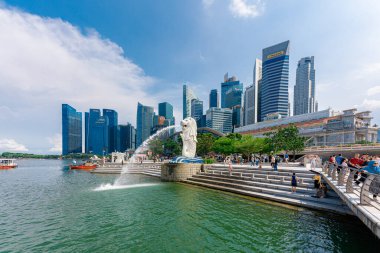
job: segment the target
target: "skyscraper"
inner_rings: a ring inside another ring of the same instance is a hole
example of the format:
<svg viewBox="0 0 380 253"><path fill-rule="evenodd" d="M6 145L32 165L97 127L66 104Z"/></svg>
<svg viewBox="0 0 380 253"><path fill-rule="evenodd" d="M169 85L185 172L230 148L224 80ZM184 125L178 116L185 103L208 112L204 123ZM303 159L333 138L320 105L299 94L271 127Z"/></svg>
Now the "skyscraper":
<svg viewBox="0 0 380 253"><path fill-rule="evenodd" d="M109 138L108 142L109 144L107 152L110 153L115 151L116 149L117 151L117 133L118 119L118 115L116 111L109 109L103 109L103 116L108 118L108 138Z"/></svg>
<svg viewBox="0 0 380 253"><path fill-rule="evenodd" d="M170 103L166 102L163 102L158 104L158 115L161 116L165 117L165 121L164 125L167 126L175 125L175 118L173 115L173 107Z"/></svg>
<svg viewBox="0 0 380 253"><path fill-rule="evenodd" d="M253 85L249 85L251 86L246 87L244 94L244 107L243 114L244 112L243 119L243 126L256 123L255 122L255 86Z"/></svg>
<svg viewBox="0 0 380 253"><path fill-rule="evenodd" d="M133 151L136 147L135 148L136 135L136 131L134 127L129 123L126 125L120 125L118 126L119 130L120 142L120 146L119 151L124 152L127 150L132 149Z"/></svg>
<svg viewBox="0 0 380 253"><path fill-rule="evenodd" d="M213 107L209 109L208 109L206 113L206 126L215 130L219 131L223 133L231 133L232 131L232 110L227 108L219 108Z"/></svg>
<svg viewBox="0 0 380 253"><path fill-rule="evenodd" d="M85 112L85 126L84 130L85 142L85 153L89 153L88 145L89 141L88 143L88 137L89 129L88 131L89 123L89 112Z"/></svg>
<svg viewBox="0 0 380 253"><path fill-rule="evenodd" d="M90 125L90 135L89 137L91 145L89 146L90 152L91 153L99 155L108 154L109 150L109 129L108 118L104 116L100 116L97 120Z"/></svg>
<svg viewBox="0 0 380 253"><path fill-rule="evenodd" d="M149 106L145 106L140 103L138 103L137 110L137 116L136 143L136 147L139 147L151 134L151 132L153 125L154 108Z"/></svg>
<svg viewBox="0 0 380 253"><path fill-rule="evenodd" d="M196 99L197 97L193 91L187 86L189 85L184 84L183 87L183 118L185 118L191 116L191 103L192 99Z"/></svg>
<svg viewBox="0 0 380 253"><path fill-rule="evenodd" d="M255 59L255 63L253 71L253 83L252 85L247 87L244 93L244 108L243 125L248 125L257 123L260 118L259 117L259 110L260 112L259 103L259 87L262 77L262 61L258 59Z"/></svg>
<svg viewBox="0 0 380 253"><path fill-rule="evenodd" d="M203 112L203 101L202 101L198 99L193 99L191 102L191 117L195 119L197 122L198 128L201 123L199 120L202 118Z"/></svg>
<svg viewBox="0 0 380 253"><path fill-rule="evenodd" d="M314 60L314 56L302 58L298 62L296 76L296 83L294 87L294 102L293 100L294 109L293 114L296 115L308 113L312 113L316 111L317 103L315 99L315 75Z"/></svg>
<svg viewBox="0 0 380 253"><path fill-rule="evenodd" d="M158 112L159 116L163 116L167 119L169 119L173 118L173 107L170 103L166 102L163 102L158 104Z"/></svg>
<svg viewBox="0 0 380 253"><path fill-rule="evenodd" d="M288 117L288 105L289 99L288 90L289 68L289 41L286 41L279 44L263 49L262 64L262 80L260 90L261 88L260 106L261 110L260 121L263 121L267 114L278 113L283 117Z"/></svg>
<svg viewBox="0 0 380 253"><path fill-rule="evenodd" d="M234 76L230 78L228 77L228 73L226 73L224 77L224 81L221 85L221 107L224 108L228 108L233 109L233 119L232 123L234 127L236 127L240 126L240 117L242 101L243 89L243 84L239 82L235 76Z"/></svg>
<svg viewBox="0 0 380 253"><path fill-rule="evenodd" d="M213 89L210 91L209 98L209 108L214 107L219 107L219 102L218 91L217 89Z"/></svg>
<svg viewBox="0 0 380 253"><path fill-rule="evenodd" d="M107 154L109 151L109 121L108 117L101 116L101 111L98 109L90 109L89 113L85 112L85 147L86 153L91 153L99 155Z"/></svg>
<svg viewBox="0 0 380 253"><path fill-rule="evenodd" d="M77 112L74 108L67 104L62 104L62 155L66 155L72 153L82 153L82 112Z"/></svg>

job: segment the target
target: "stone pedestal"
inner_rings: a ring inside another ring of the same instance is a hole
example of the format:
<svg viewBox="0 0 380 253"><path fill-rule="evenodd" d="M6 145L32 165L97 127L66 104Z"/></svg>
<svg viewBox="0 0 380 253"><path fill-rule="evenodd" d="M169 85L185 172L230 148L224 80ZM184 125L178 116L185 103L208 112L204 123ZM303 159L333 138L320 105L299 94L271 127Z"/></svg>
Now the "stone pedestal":
<svg viewBox="0 0 380 253"><path fill-rule="evenodd" d="M194 175L201 171L202 165L203 164L189 163L166 163L161 165L161 180L164 181L181 181L185 180L193 175Z"/></svg>

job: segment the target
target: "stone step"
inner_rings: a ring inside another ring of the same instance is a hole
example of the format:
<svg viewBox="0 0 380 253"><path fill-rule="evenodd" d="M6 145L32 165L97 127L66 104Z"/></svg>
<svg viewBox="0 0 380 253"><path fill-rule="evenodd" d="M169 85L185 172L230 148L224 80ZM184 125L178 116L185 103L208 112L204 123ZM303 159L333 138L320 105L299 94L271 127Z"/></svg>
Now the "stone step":
<svg viewBox="0 0 380 253"><path fill-rule="evenodd" d="M218 185L226 187L231 187L236 189L240 189L250 191L263 193L287 197L299 199L303 200L304 199L317 202L324 203L336 204L345 205L340 199L336 197L322 198L320 199L311 197L315 193L312 191L307 193L301 192L292 193L290 189L288 190L284 190L277 188L266 188L248 185L243 185L239 183L233 183L222 181L218 181L210 179L200 178L189 178L188 181L193 181L210 184Z"/></svg>
<svg viewBox="0 0 380 253"><path fill-rule="evenodd" d="M333 212L341 214L352 215L352 213L345 204L340 204L341 202L332 203L328 203L320 201L321 199L312 198L312 197L300 199L301 198L293 198L297 193L290 194L289 196L269 194L264 192L258 192L247 190L240 189L232 187L223 186L211 183L193 181L191 178L182 182L200 186L221 190L249 196L255 197L288 204L320 210Z"/></svg>
<svg viewBox="0 0 380 253"><path fill-rule="evenodd" d="M252 175L241 177L238 175L229 176L227 172L223 175L202 173L202 172L198 174L193 176L194 177L200 176L201 175L215 177L231 179L242 180L242 182L247 181L261 182L262 183L280 185L290 186L291 180L290 182L290 177L286 177L284 181L283 182L283 177L275 177L269 176L269 179L260 176L252 178ZM304 188L308 188L312 190L314 190L314 180L307 179L303 179L303 180L302 184L298 183L299 187ZM327 185L329 192L330 190L330 195L333 197L338 197L338 195Z"/></svg>
<svg viewBox="0 0 380 253"><path fill-rule="evenodd" d="M269 174L287 176L292 176L293 172L293 171L279 171L254 169L232 169L232 172L241 173L252 173L265 175ZM307 177L312 178L315 174L316 173L305 171L294 171L296 174L296 176L301 177ZM213 171L216 173L219 171L228 171L230 170L226 167L227 168L209 168L205 170L208 171Z"/></svg>
<svg viewBox="0 0 380 253"><path fill-rule="evenodd" d="M244 172L240 172L232 171L232 176L239 177L243 176L244 177L252 178L252 175L257 178L265 178L280 180L284 179L285 180L290 180L292 176L285 175L281 175L277 173L260 173ZM229 175L229 171L225 170L221 170L219 171L207 171L206 174L213 175ZM298 176L298 174L296 174L299 179L306 183L313 183L313 181L312 177L310 177Z"/></svg>
<svg viewBox="0 0 380 253"><path fill-rule="evenodd" d="M276 188L280 189L289 190L290 192L291 186L291 182L289 181L273 180L268 180L260 178L245 178L235 177L223 176L204 174L198 174L191 177L194 178L206 178L218 181L224 181L236 183L244 185L248 185L259 186L269 188ZM297 189L297 190L304 191L311 194L315 192L314 187L314 185L309 183L305 183L301 184L299 182Z"/></svg>
<svg viewBox="0 0 380 253"><path fill-rule="evenodd" d="M295 168L289 167L291 168L280 167L282 166L278 167L278 171L291 173L294 172L302 172L310 174L314 174L314 173L304 167ZM233 165L232 168L236 170L251 170L270 171L274 171L274 169L270 167L264 167L260 168L252 166L239 166ZM227 165L205 165L208 167L219 169L227 168L228 170L229 166Z"/></svg>

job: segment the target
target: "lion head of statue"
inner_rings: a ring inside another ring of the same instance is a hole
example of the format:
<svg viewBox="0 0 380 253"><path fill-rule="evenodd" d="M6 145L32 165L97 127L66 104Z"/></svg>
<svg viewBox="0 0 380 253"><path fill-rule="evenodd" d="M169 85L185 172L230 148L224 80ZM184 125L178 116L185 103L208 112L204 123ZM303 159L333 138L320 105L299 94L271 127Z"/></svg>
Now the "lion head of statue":
<svg viewBox="0 0 380 253"><path fill-rule="evenodd" d="M195 120L191 117L186 117L188 118L183 119L180 124L182 128L182 132L181 137L182 137L183 145L182 155L186 157L195 157L196 150L197 134L197 125Z"/></svg>

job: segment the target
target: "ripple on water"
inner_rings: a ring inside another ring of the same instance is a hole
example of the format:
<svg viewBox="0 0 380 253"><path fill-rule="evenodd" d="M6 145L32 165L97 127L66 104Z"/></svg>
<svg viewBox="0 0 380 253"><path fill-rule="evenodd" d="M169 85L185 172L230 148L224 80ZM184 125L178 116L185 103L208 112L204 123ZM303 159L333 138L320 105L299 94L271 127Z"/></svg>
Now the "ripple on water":
<svg viewBox="0 0 380 253"><path fill-rule="evenodd" d="M352 252L372 252L380 247L380 243L362 223L355 218L336 215L295 208L290 209L256 201L231 194L182 184L164 183L149 177L127 174L123 180L128 184L119 188L112 184L116 177L61 170L63 165L61 161L40 161L41 166L35 161L23 168L21 160L19 168L8 173L0 173L0 251L21 252L169 252ZM354 243L359 239L361 243Z"/></svg>

